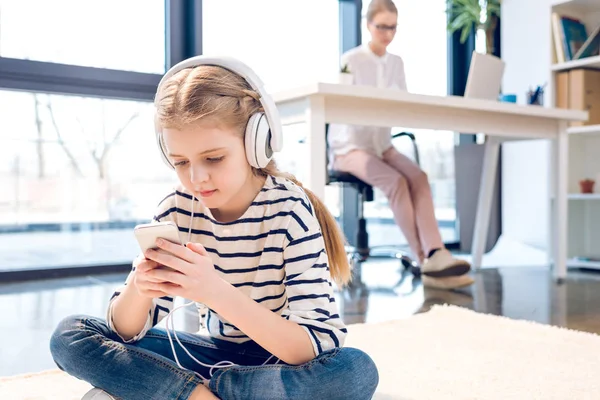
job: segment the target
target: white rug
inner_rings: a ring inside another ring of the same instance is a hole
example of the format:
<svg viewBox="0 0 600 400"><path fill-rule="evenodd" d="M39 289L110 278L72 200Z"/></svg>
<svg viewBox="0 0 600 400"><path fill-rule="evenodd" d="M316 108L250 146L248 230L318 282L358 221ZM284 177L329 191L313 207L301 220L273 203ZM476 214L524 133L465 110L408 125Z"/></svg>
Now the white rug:
<svg viewBox="0 0 600 400"><path fill-rule="evenodd" d="M403 320L372 324L353 325L349 327L348 346L361 348L372 356L380 370L380 381L375 400L400 399L404 400L423 399L525 399L529 400L540 399L600 399L600 336L528 322L481 314L453 306L435 306L428 312ZM0 378L0 399L15 400L79 400L90 386L59 371L47 371L43 373L4 378Z"/></svg>

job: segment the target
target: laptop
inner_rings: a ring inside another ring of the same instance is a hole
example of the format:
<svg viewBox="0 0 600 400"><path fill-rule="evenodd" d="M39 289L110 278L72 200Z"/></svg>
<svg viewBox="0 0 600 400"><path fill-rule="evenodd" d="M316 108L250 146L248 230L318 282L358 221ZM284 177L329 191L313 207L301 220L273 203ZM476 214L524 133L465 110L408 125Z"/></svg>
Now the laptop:
<svg viewBox="0 0 600 400"><path fill-rule="evenodd" d="M478 53L474 51L472 55L465 91L464 97L491 100L497 101L499 97L500 93L505 64L501 59L493 55Z"/></svg>

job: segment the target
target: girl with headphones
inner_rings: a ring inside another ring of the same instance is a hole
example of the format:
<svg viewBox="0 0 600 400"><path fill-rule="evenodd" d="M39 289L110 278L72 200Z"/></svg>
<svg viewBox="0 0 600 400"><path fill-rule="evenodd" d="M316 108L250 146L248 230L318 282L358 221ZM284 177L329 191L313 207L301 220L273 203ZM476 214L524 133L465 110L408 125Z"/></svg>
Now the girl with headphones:
<svg viewBox="0 0 600 400"><path fill-rule="evenodd" d="M278 170L271 155L282 148L281 126L275 105L252 70L235 59L199 56L186 60L170 69L160 82L155 99L157 140L162 158L177 174L180 184L160 202L153 221L176 223L183 245L157 240L158 250L150 250L136 259L125 283L111 298L106 320L87 316L67 316L55 330L49 347L59 368L95 386L84 399L216 399L371 399L379 380L376 366L365 352L342 346L347 332L334 299L332 282L342 285L351 278L342 236L335 221L322 202L290 175ZM175 296L191 300L208 335L170 331ZM155 327L166 316L167 330Z"/></svg>
<svg viewBox="0 0 600 400"><path fill-rule="evenodd" d="M470 285L475 281L467 274L471 268L468 262L454 257L444 246L435 215L431 190L427 175L410 159L396 150L392 144L390 129L381 127L349 126L331 124L328 139L334 169L352 174L370 185L378 188L386 195L395 220L406 238L415 259L421 267L422 281L425 286L446 289L451 289ZM407 91L403 59L387 52L387 48L394 38L397 26L398 12L393 0L371 0L366 13L367 27L371 35L371 41L348 51L342 55L342 64L347 65L353 76L355 84L402 90Z"/></svg>

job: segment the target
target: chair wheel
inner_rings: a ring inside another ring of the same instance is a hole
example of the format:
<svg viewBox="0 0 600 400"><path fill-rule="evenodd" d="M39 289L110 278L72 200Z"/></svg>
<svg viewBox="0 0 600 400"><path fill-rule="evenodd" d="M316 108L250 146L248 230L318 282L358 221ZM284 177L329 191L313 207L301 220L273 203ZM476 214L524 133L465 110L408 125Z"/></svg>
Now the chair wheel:
<svg viewBox="0 0 600 400"><path fill-rule="evenodd" d="M412 274L416 276L420 276L421 273L420 268L412 259L407 256L402 256L400 259L402 264L405 269L410 271L411 273Z"/></svg>
<svg viewBox="0 0 600 400"><path fill-rule="evenodd" d="M410 268L410 272L411 272L413 276L418 277L422 276L421 275L421 270L419 266L411 265Z"/></svg>

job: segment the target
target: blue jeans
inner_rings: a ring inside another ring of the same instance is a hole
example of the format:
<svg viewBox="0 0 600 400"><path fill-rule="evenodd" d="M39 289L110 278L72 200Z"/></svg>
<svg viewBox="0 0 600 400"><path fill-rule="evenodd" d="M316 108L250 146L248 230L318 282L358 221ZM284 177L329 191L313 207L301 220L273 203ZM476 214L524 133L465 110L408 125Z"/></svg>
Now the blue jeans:
<svg viewBox="0 0 600 400"><path fill-rule="evenodd" d="M314 359L302 365L275 364L274 356L268 365L262 365L272 355L254 342L239 344L178 331L176 335L193 356L204 363L213 365L220 361L227 360L239 365L223 369L215 369L208 386L215 395L224 400L235 399L309 399L313 400L328 399L362 400L371 399L378 384L378 374L375 364L368 355L358 349L348 348L337 348L324 352ZM50 348L53 358L60 369L101 389L118 398L127 400L144 399L188 399L196 386L202 384L201 379L191 371L181 369L175 362L165 329L153 328L138 342L125 344L107 325L105 320L88 316L70 316L61 321L51 337ZM196 371L205 377L210 378L209 370L193 361L173 339L179 361L185 368Z"/></svg>

